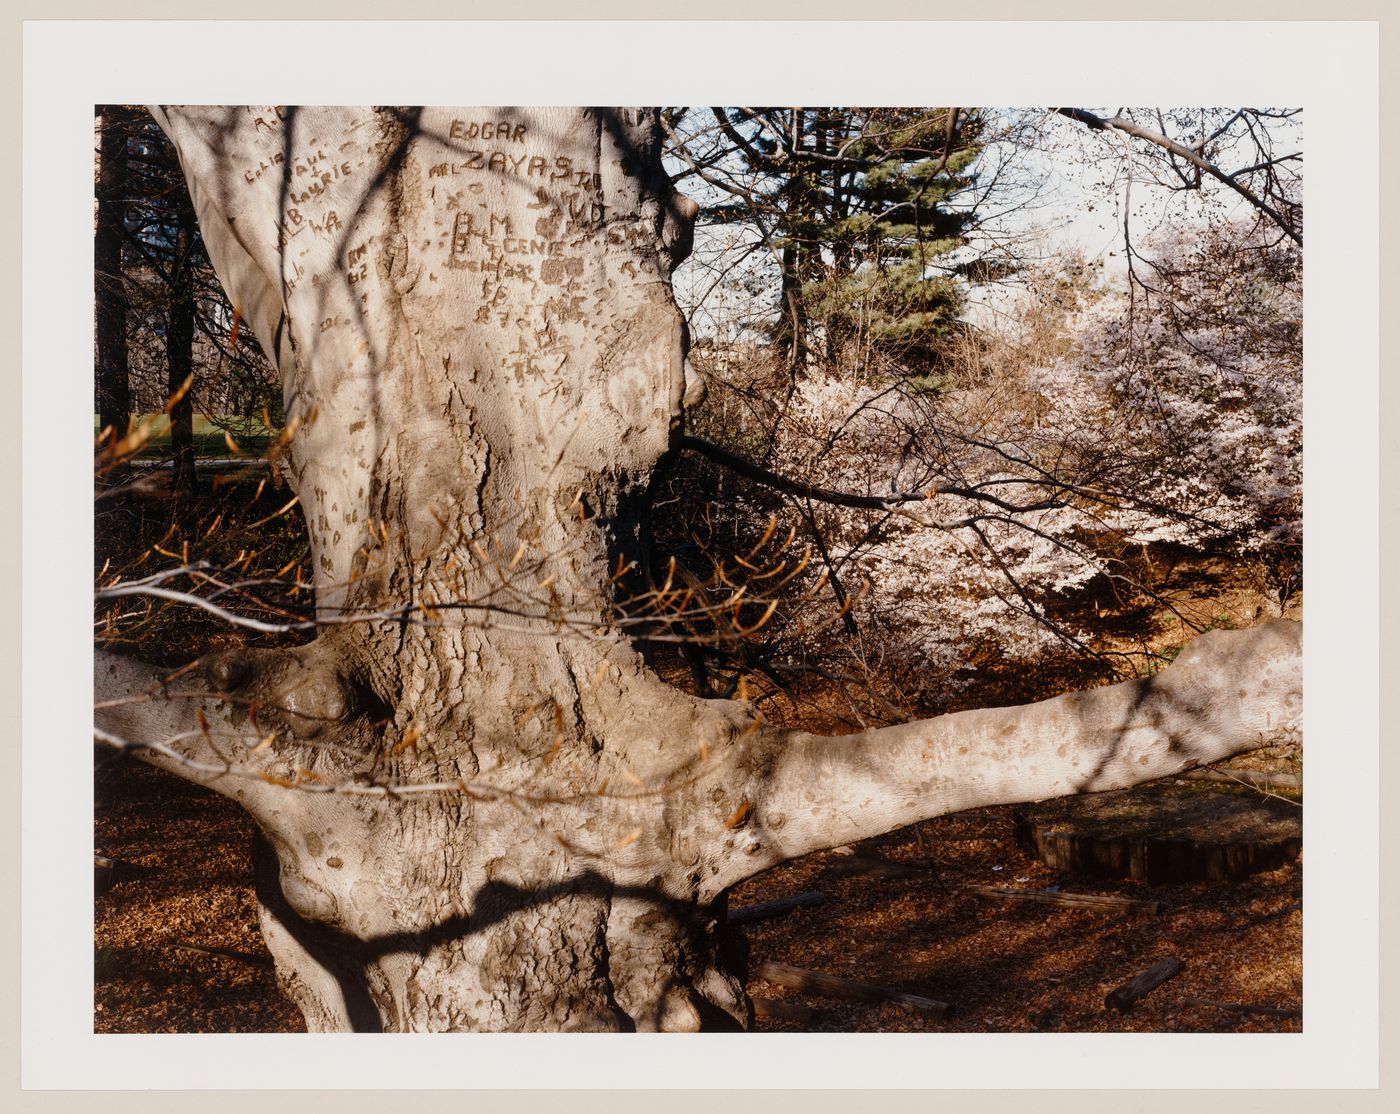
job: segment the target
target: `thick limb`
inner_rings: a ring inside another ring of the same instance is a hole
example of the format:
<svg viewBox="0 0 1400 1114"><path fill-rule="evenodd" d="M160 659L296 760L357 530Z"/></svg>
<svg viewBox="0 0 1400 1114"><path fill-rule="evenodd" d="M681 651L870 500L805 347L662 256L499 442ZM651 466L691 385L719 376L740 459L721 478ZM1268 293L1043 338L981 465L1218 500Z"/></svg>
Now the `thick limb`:
<svg viewBox="0 0 1400 1114"><path fill-rule="evenodd" d="M1189 644L1172 665L1152 677L1065 695L1027 706L975 710L843 736L825 737L799 732L758 740L731 792L749 804L742 821L725 838L725 856L712 885L730 885L782 861L825 848L872 837L918 821L971 808L1128 787L1300 734L1302 709L1301 625L1281 620L1242 632L1211 631Z"/></svg>
<svg viewBox="0 0 1400 1114"><path fill-rule="evenodd" d="M94 733L97 742L132 752L156 766L207 787L219 785L226 790L234 779L228 772L239 763L240 751L245 752L257 741L255 727L235 725L213 695L205 696L199 678L168 681L171 673L132 659L103 651L94 652Z"/></svg>

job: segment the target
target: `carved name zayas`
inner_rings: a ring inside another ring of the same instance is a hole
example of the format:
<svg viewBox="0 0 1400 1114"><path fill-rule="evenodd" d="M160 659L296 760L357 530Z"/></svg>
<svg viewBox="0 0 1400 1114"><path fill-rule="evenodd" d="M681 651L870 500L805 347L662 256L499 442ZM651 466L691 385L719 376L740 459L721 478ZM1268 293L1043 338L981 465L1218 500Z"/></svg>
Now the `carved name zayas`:
<svg viewBox="0 0 1400 1114"><path fill-rule="evenodd" d="M596 172L575 169L571 158L557 155L552 161L546 156L523 153L518 155L500 150L479 150L469 149L462 152L462 159L439 163L429 168L429 177L442 177L469 171L482 171L511 174L522 177L536 177L549 182L570 181L582 189L601 189L601 177Z"/></svg>

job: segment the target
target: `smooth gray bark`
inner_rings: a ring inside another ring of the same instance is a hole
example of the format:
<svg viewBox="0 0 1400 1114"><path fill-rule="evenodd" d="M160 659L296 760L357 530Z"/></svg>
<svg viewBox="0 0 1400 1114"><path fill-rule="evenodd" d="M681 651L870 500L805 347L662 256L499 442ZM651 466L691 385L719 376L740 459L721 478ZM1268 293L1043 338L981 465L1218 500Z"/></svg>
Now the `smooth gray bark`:
<svg viewBox="0 0 1400 1114"><path fill-rule="evenodd" d="M266 837L258 872L264 931L283 985L316 1030L687 1030L748 1026L753 1013L723 931L724 893L733 883L786 858L970 806L1132 784L1296 732L1301 698L1296 626L1208 636L1159 677L1023 708L976 712L834 739L764 730L743 703L696 699L666 685L646 667L611 610L612 575L636 543L635 497L681 427L685 380L681 322L670 293L669 268L687 249L693 206L673 194L661 171L655 114L643 110L293 109L156 109L181 154L209 252L233 300L280 364L292 436L287 472L306 514L324 633L295 651L227 651L203 661L199 679L158 691L154 671L100 654L98 730L111 740L170 744L147 752L154 761L240 800Z"/></svg>

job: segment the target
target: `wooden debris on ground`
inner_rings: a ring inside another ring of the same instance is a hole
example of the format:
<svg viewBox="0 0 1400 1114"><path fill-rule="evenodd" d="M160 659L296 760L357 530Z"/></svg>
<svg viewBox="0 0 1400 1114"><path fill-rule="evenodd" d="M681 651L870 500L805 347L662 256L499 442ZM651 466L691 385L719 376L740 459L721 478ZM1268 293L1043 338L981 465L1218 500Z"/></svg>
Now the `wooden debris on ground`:
<svg viewBox="0 0 1400 1114"><path fill-rule="evenodd" d="M1043 801L1016 810L1016 836L1021 845L1052 870L1102 877L1135 879L1154 885L1200 881L1235 881L1297 861L1302 847L1301 802L1275 794L1232 792L1215 778L1153 783L1135 788Z"/></svg>
<svg viewBox="0 0 1400 1114"><path fill-rule="evenodd" d="M814 1024L821 1018L821 1011L815 1008L787 1000L762 997L751 997L756 1017L771 1019L789 1020L801 1024Z"/></svg>
<svg viewBox="0 0 1400 1114"><path fill-rule="evenodd" d="M1163 910L1163 903L1157 900L1083 894L1046 890L1027 890L1005 887L967 884L957 887L963 891L997 899L1034 902L1055 905L1091 909L1108 912L1120 912L1144 914L1160 914Z"/></svg>
<svg viewBox="0 0 1400 1114"><path fill-rule="evenodd" d="M230 949L200 945L182 941L175 941L170 945L177 949L225 958L255 967L270 970L275 966L270 956L262 956Z"/></svg>
<svg viewBox="0 0 1400 1114"><path fill-rule="evenodd" d="M798 908L809 907L822 904L828 899L823 891L808 891L788 897L753 904L730 910L727 917L727 923L731 925L741 925L754 923L780 916Z"/></svg>
<svg viewBox="0 0 1400 1114"><path fill-rule="evenodd" d="M1301 1018L1303 1012L1298 1008L1282 1008L1251 1004L1227 1002L1191 996L1182 999L1185 1006L1208 1008L1232 1012L1287 1019Z"/></svg>
<svg viewBox="0 0 1400 1114"><path fill-rule="evenodd" d="M839 875L865 874L874 877L906 877L931 874L931 867L898 862L878 856L856 854L848 849L837 849L836 853L839 857L829 865L829 869Z"/></svg>
<svg viewBox="0 0 1400 1114"><path fill-rule="evenodd" d="M109 892L115 885L141 878L154 872L151 868L99 853L94 854L95 875L95 896L101 896Z"/></svg>
<svg viewBox="0 0 1400 1114"><path fill-rule="evenodd" d="M814 971L782 963L768 961L758 964L751 971L752 977L775 984L810 993L849 1000L896 1004L936 1019L946 1018L952 1011L952 1006L948 1003L855 980Z"/></svg>
<svg viewBox="0 0 1400 1114"><path fill-rule="evenodd" d="M1105 998L1105 1006L1120 1012L1127 1012L1142 998L1161 985L1181 972L1184 968L1183 962L1176 958L1167 958L1156 963L1126 983L1109 992Z"/></svg>
<svg viewBox="0 0 1400 1114"><path fill-rule="evenodd" d="M1244 769L1203 767L1178 775L1181 779L1242 784L1253 788L1266 789L1280 789L1302 791L1302 778L1296 775L1281 773L1271 773Z"/></svg>

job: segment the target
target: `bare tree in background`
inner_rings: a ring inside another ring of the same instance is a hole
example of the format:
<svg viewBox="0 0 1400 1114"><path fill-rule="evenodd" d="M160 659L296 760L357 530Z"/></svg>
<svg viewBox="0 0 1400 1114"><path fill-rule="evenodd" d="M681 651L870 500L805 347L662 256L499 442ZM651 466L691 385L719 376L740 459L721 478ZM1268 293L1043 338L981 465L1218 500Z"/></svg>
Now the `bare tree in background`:
<svg viewBox="0 0 1400 1114"><path fill-rule="evenodd" d="M95 289L96 319L97 408L99 429L110 429L119 437L125 434L131 414L128 349L127 345L128 301L122 257L127 207L128 156L127 147L130 113L122 106L99 106L95 111L99 136L98 167L96 185Z"/></svg>

